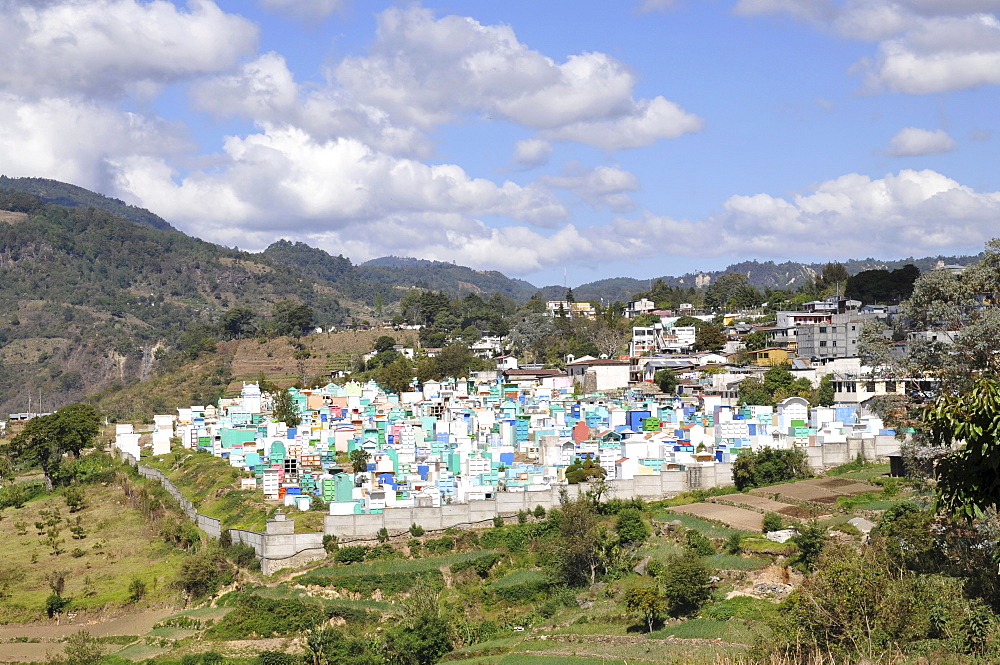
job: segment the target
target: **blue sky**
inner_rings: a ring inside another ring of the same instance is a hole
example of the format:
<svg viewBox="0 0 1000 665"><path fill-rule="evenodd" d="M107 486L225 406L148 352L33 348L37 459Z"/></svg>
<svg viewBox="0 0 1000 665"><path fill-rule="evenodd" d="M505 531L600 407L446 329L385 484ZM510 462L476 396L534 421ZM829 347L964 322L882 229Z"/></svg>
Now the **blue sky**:
<svg viewBox="0 0 1000 665"><path fill-rule="evenodd" d="M1000 0L723 0L362 2L358 0L157 0L0 0L0 173L61 179L149 208L185 232L219 243L257 251L280 238L302 241L358 262L389 254L435 259L504 272L540 284L582 282L623 275L641 278L719 268L744 259L817 261L975 253L995 234L1000 206L997 146L1000 117Z"/></svg>

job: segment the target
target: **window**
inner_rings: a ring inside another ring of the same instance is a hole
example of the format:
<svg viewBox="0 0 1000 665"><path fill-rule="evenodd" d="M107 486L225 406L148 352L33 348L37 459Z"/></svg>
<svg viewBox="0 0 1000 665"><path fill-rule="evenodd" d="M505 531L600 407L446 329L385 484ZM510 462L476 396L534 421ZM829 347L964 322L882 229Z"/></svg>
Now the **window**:
<svg viewBox="0 0 1000 665"><path fill-rule="evenodd" d="M885 388L887 393L896 393L896 382L892 381L886 381Z"/></svg>
<svg viewBox="0 0 1000 665"><path fill-rule="evenodd" d="M827 345L827 341L823 340L819 342L819 346L822 347L826 347Z"/></svg>
<svg viewBox="0 0 1000 665"><path fill-rule="evenodd" d="M831 332L834 333L838 332L837 331L837 327L835 326L831 328Z"/></svg>
<svg viewBox="0 0 1000 665"><path fill-rule="evenodd" d="M856 326L854 325L852 325L851 328L852 331L855 331L856 330Z"/></svg>
<svg viewBox="0 0 1000 665"><path fill-rule="evenodd" d="M827 331L827 327L823 326L822 325L819 329L819 332L822 333L826 333Z"/></svg>
<svg viewBox="0 0 1000 665"><path fill-rule="evenodd" d="M874 393L875 391L875 383L874 381L870 381L865 383L865 391L867 392Z"/></svg>
<svg viewBox="0 0 1000 665"><path fill-rule="evenodd" d="M835 340L833 341L832 342L832 346L835 347L837 346L837 341Z"/></svg>

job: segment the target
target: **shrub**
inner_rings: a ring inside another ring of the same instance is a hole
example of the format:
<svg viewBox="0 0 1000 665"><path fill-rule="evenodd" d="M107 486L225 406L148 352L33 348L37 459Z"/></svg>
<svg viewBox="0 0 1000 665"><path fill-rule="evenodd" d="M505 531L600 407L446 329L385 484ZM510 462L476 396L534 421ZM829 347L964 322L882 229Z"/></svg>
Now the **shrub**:
<svg viewBox="0 0 1000 665"><path fill-rule="evenodd" d="M239 597L234 608L205 633L206 637L223 640L243 639L253 636L266 638L275 636L298 635L311 629L326 619L323 609L317 604L304 602L297 599L279 599L265 598L250 594L244 594Z"/></svg>
<svg viewBox="0 0 1000 665"><path fill-rule="evenodd" d="M360 545L350 546L340 547L336 552L335 558L338 563L347 564L364 561L368 551L367 547Z"/></svg>
<svg viewBox="0 0 1000 665"><path fill-rule="evenodd" d="M424 535L425 531L422 527L414 522L411 525L409 529L411 535L416 538Z"/></svg>
<svg viewBox="0 0 1000 665"><path fill-rule="evenodd" d="M781 515L774 512L768 512L763 516L762 531L764 534L782 529L783 524Z"/></svg>
<svg viewBox="0 0 1000 665"><path fill-rule="evenodd" d="M546 511L544 507L539 504L535 508L533 512L534 516L538 519L542 519L546 516Z"/></svg>
<svg viewBox="0 0 1000 665"><path fill-rule="evenodd" d="M453 550L455 545L455 542L453 538L449 536L442 536L441 538L428 540L423 545L430 554L444 554Z"/></svg>
<svg viewBox="0 0 1000 665"><path fill-rule="evenodd" d="M686 548L700 556L709 556L715 553L715 549L710 540L698 531L692 529L687 531L686 538Z"/></svg>
<svg viewBox="0 0 1000 665"><path fill-rule="evenodd" d="M493 518L493 525L495 528L499 528L504 526L504 518L498 515Z"/></svg>
<svg viewBox="0 0 1000 665"><path fill-rule="evenodd" d="M530 514L527 510L519 510L517 514L517 518L518 524L524 524L528 522L528 518Z"/></svg>
<svg viewBox="0 0 1000 665"><path fill-rule="evenodd" d="M451 566L450 571L455 574L471 568L482 578L487 577L491 568L501 559L499 553L486 553L475 558L460 562Z"/></svg>
<svg viewBox="0 0 1000 665"><path fill-rule="evenodd" d="M622 543L629 544L636 544L644 542L649 536L651 532L650 529L643 519L642 514L637 508L628 508L619 512L616 521L615 528L619 539Z"/></svg>
<svg viewBox="0 0 1000 665"><path fill-rule="evenodd" d="M688 551L668 561L661 579L664 595L667 599L670 615L681 616L697 611L710 595L709 581L710 577L710 570L694 551Z"/></svg>
<svg viewBox="0 0 1000 665"><path fill-rule="evenodd" d="M131 580L129 587L129 601L135 603L142 599L146 594L146 585L142 580L136 577Z"/></svg>
<svg viewBox="0 0 1000 665"><path fill-rule="evenodd" d="M813 522L800 529L800 534L791 539L799 547L799 552L796 558L796 563L802 567L810 570L816 563L825 545L826 529L817 523Z"/></svg>
<svg viewBox="0 0 1000 665"><path fill-rule="evenodd" d="M389 535L388 531L385 527L381 527L377 533L377 537L380 543L386 543L389 539Z"/></svg>
<svg viewBox="0 0 1000 665"><path fill-rule="evenodd" d="M64 499L72 514L85 508L85 497L83 489L77 485L66 489L63 494Z"/></svg>
<svg viewBox="0 0 1000 665"><path fill-rule="evenodd" d="M742 451L732 465L733 480L739 490L773 484L797 478L806 478L810 476L805 452L800 449L781 450L769 448L763 448L757 451L748 450Z"/></svg>
<svg viewBox="0 0 1000 665"><path fill-rule="evenodd" d="M338 549L338 536L330 534L323 535L322 543L325 551L329 554L334 554Z"/></svg>
<svg viewBox="0 0 1000 665"><path fill-rule="evenodd" d="M45 605L45 610L48 617L52 618L56 615L61 613L65 607L70 603L69 599L63 598L60 594L53 592L46 598Z"/></svg>
<svg viewBox="0 0 1000 665"><path fill-rule="evenodd" d="M198 598L215 593L220 587L232 582L234 578L233 566L225 559L220 550L212 548L188 557L182 562L178 579L179 586L193 597Z"/></svg>
<svg viewBox="0 0 1000 665"><path fill-rule="evenodd" d="M725 551L730 554L739 554L741 551L741 538L740 534L735 532L728 535L723 546Z"/></svg>

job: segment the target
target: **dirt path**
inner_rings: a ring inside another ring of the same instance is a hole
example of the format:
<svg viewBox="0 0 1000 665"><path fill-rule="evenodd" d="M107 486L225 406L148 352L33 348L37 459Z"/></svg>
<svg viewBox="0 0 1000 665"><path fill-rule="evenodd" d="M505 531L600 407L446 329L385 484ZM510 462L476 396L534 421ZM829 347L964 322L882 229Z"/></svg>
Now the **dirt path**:
<svg viewBox="0 0 1000 665"><path fill-rule="evenodd" d="M12 624L0 626L0 642L7 642L12 639L24 637L46 641L57 641L82 630L86 630L96 637L119 635L142 635L150 631L155 623L177 612L177 608L154 608L102 620L96 617L78 617L74 620L64 621L57 625L53 622L26 624ZM6 658L7 647L15 645L4 644L2 648Z"/></svg>

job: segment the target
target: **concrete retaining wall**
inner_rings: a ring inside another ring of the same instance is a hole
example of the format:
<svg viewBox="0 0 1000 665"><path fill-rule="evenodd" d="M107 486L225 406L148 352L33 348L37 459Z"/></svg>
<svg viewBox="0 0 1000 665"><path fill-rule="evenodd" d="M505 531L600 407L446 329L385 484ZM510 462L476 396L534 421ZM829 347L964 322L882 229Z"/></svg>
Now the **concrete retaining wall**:
<svg viewBox="0 0 1000 665"><path fill-rule="evenodd" d="M581 484L530 492L499 492L495 499L459 504L447 504L437 508L391 508L380 514L329 515L324 518L324 533L337 536L342 542L354 539L372 539L383 527L392 535L398 535L408 530L414 523L429 531L480 526L491 523L494 517L512 517L522 510L530 511L540 505L548 510L561 504L560 493L564 490L571 500L589 489L589 485ZM693 489L708 489L732 484L732 465L727 463L704 467L696 467L682 471L665 471L658 474L636 477L629 480L614 480L607 483L609 490L607 497L620 499L641 498L651 500L663 498Z"/></svg>

